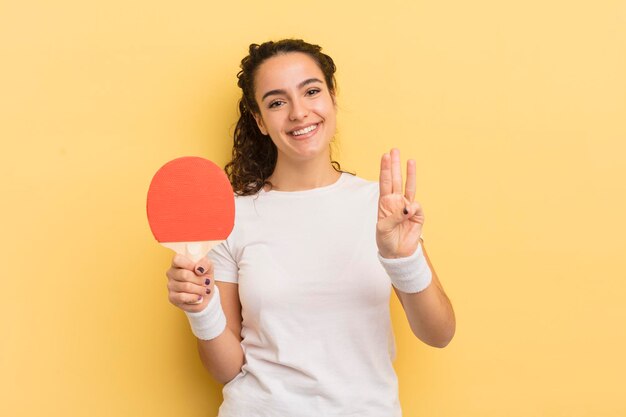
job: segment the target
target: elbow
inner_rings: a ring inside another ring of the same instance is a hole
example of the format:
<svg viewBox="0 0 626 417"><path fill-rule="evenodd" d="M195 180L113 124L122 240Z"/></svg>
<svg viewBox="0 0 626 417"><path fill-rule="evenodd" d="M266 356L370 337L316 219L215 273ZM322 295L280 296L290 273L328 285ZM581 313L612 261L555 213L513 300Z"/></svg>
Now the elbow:
<svg viewBox="0 0 626 417"><path fill-rule="evenodd" d="M453 311L446 321L440 327L438 332L435 332L437 336L431 345L431 343L428 344L437 348L443 348L449 345L454 337L456 330L456 319Z"/></svg>
<svg viewBox="0 0 626 417"><path fill-rule="evenodd" d="M432 347L439 348L444 348L449 345L453 338L455 334L456 328L455 321L446 326L437 330L439 331L432 332L429 334L420 334L419 332L413 331L416 337L426 344Z"/></svg>
<svg viewBox="0 0 626 417"><path fill-rule="evenodd" d="M224 369L220 369L209 365L205 363L204 367L212 378L217 382L223 385L225 385L234 379L241 372L241 368L237 369L236 368Z"/></svg>
<svg viewBox="0 0 626 417"><path fill-rule="evenodd" d="M218 375L214 374L212 375L215 380L219 383L223 385L225 385L234 379L239 373L233 373L235 374L222 375Z"/></svg>
<svg viewBox="0 0 626 417"><path fill-rule="evenodd" d="M453 334L452 336L434 341L428 344L432 347L433 347L442 349L449 345L453 338Z"/></svg>
<svg viewBox="0 0 626 417"><path fill-rule="evenodd" d="M454 335L454 333L453 333L449 335L443 335L437 338L433 338L432 340L424 340L425 343L432 347L438 348L442 349L449 345L449 344L452 340Z"/></svg>

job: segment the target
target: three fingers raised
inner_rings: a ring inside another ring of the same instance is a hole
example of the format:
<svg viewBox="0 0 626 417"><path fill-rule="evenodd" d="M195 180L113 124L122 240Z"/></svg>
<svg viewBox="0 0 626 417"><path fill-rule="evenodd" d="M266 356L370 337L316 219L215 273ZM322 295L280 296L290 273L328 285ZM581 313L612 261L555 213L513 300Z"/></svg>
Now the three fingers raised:
<svg viewBox="0 0 626 417"><path fill-rule="evenodd" d="M407 160L407 177L404 194L402 191L403 182L400 155L400 151L395 148L388 153L383 154L381 159L379 183L381 196L392 194L403 194L410 201L414 201L416 190L416 168L414 160Z"/></svg>

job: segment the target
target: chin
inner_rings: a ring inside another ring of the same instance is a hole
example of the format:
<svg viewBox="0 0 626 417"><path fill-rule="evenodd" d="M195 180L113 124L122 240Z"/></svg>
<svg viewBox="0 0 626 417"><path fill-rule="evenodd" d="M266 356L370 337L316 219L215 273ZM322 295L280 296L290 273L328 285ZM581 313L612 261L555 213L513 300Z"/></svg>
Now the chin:
<svg viewBox="0 0 626 417"><path fill-rule="evenodd" d="M329 149L330 141L323 143L313 143L298 147L299 146L291 147L292 154L296 157L300 159L311 159L320 158L325 156L329 156Z"/></svg>

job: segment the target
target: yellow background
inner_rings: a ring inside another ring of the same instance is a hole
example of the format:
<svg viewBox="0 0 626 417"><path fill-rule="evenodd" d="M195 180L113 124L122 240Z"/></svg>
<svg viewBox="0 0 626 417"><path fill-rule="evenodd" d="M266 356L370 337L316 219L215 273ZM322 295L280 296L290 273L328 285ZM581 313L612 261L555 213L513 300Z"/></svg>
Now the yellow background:
<svg viewBox="0 0 626 417"><path fill-rule="evenodd" d="M339 159L343 167L369 179L377 179L379 155L394 145L418 163L418 199L426 209L425 239L433 263L454 305L459 323L455 339L443 351L427 347L413 338L395 299L392 304L399 354L396 364L405 416L624 416L626 363L626 221L626 1L387 1L380 5L358 2L229 1L216 4L209 1L1 1L0 6L1 269L0 300L0 416L215 416L221 389L202 369L184 315L167 302L165 273L172 254L154 242L145 217L145 194L152 175L164 162L182 155L201 155L222 164L228 161L238 93L235 75L249 43L296 36L322 45L339 66Z"/></svg>

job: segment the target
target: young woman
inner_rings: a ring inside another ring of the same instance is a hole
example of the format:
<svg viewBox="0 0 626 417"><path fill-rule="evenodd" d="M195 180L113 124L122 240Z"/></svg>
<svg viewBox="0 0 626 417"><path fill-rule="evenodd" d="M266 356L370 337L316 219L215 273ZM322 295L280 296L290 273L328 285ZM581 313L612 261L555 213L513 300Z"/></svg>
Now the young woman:
<svg viewBox="0 0 626 417"><path fill-rule="evenodd" d="M241 116L235 129L233 160L225 167L237 195L235 228L227 240L197 264L177 254L167 272L170 302L185 311L197 338L201 361L215 379L225 384L219 417L337 416L388 417L401 415L396 377L392 365L395 350L389 311L391 287L399 297L414 335L431 346L444 347L451 341L456 327L453 309L429 261L420 238L425 218L421 207L415 200L415 161L409 160L404 188L398 149L382 156L379 183L371 182L341 171L338 163L331 160L330 145L336 130L335 62L317 46L293 39L250 46L249 55L242 60L238 84L243 93L239 106Z"/></svg>

